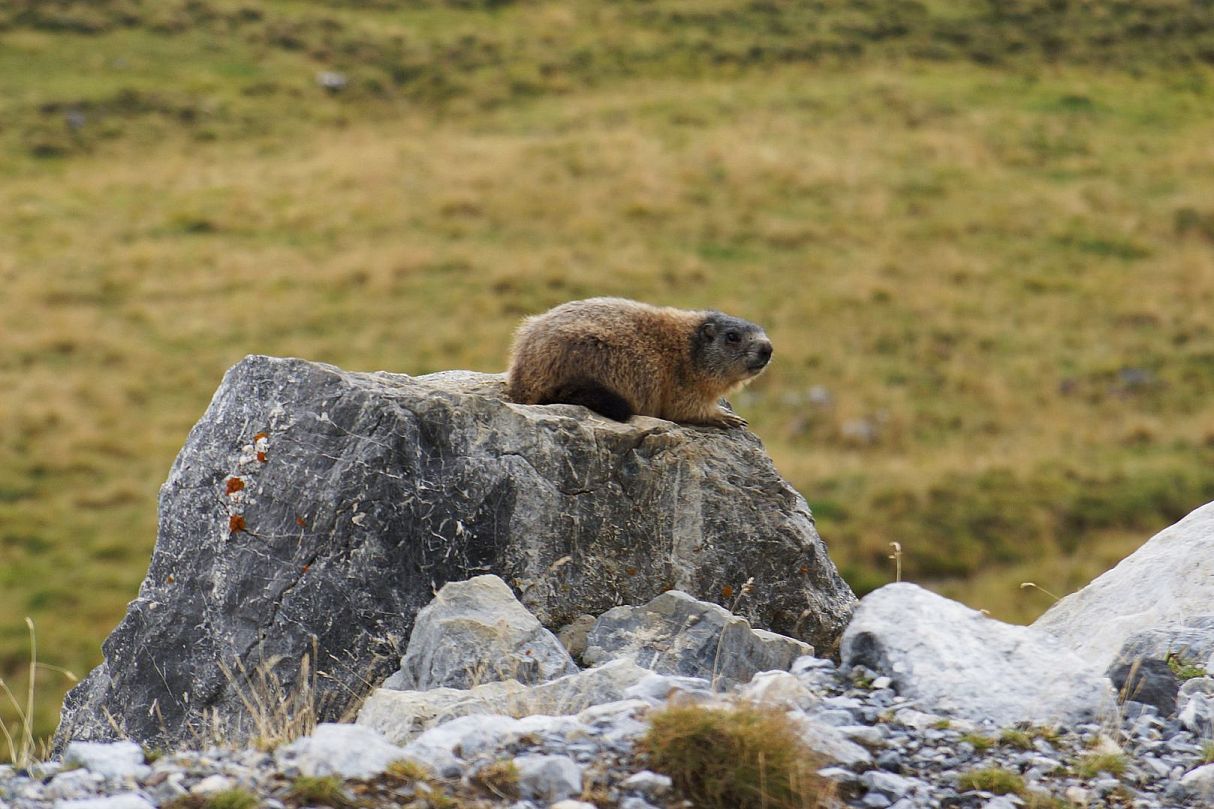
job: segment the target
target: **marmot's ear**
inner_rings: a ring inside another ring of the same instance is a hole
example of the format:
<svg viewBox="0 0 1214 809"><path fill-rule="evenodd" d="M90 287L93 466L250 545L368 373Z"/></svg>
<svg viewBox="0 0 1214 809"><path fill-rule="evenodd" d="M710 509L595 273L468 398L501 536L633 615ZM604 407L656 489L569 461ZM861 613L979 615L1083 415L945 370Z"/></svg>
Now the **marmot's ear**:
<svg viewBox="0 0 1214 809"><path fill-rule="evenodd" d="M700 326L700 334L705 340L710 341L714 339L718 332L716 324L711 321L707 321Z"/></svg>

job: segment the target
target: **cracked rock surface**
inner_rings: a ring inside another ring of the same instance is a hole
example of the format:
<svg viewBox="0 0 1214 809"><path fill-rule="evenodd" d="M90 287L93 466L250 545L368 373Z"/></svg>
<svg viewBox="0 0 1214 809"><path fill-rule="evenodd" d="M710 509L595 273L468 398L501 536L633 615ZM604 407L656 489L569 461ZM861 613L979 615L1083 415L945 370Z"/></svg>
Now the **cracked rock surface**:
<svg viewBox="0 0 1214 809"><path fill-rule="evenodd" d="M245 705L254 697L280 701L303 685L321 720L337 720L395 669L417 613L443 584L491 572L501 577L549 630L621 604L642 604L673 587L705 600L727 604L754 626L804 640L824 654L834 648L856 601L825 552L804 499L779 477L757 438L746 431L685 427L647 417L615 424L574 406L521 406L502 401L502 376L453 371L421 377L351 372L301 360L251 356L229 370L203 418L192 430L161 491L157 542L147 575L122 622L103 645L105 660L66 699L55 748L70 741L126 738L160 749L197 745L218 732L232 742L255 735ZM753 598L733 598L752 577Z"/></svg>

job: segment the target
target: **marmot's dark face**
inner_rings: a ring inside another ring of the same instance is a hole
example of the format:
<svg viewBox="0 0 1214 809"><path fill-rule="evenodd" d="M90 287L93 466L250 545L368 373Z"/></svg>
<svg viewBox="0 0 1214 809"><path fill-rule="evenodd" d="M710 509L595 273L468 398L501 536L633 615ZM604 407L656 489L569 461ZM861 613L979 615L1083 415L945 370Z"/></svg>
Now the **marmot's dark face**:
<svg viewBox="0 0 1214 809"><path fill-rule="evenodd" d="M753 323L713 311L699 327L693 340L692 355L699 366L733 383L745 381L761 373L769 363L772 353L772 344L762 328Z"/></svg>

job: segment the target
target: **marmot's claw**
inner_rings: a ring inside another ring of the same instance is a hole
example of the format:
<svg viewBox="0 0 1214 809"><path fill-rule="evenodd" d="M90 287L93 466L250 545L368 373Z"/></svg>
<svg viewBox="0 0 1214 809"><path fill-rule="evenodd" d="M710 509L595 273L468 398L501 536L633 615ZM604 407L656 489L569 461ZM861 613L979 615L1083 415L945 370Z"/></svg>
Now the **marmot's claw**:
<svg viewBox="0 0 1214 809"><path fill-rule="evenodd" d="M722 411L718 420L715 421L716 425L725 428L743 428L748 426L748 422L743 418L733 413Z"/></svg>

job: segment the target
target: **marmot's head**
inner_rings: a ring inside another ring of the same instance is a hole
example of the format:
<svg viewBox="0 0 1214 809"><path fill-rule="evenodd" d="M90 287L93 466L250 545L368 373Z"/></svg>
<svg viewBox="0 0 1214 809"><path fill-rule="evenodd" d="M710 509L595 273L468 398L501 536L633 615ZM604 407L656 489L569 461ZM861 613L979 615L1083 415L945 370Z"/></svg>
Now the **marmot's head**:
<svg viewBox="0 0 1214 809"><path fill-rule="evenodd" d="M762 328L753 323L715 311L708 313L694 334L692 341L692 358L698 367L732 385L747 381L762 372L769 362L772 354L772 344Z"/></svg>

